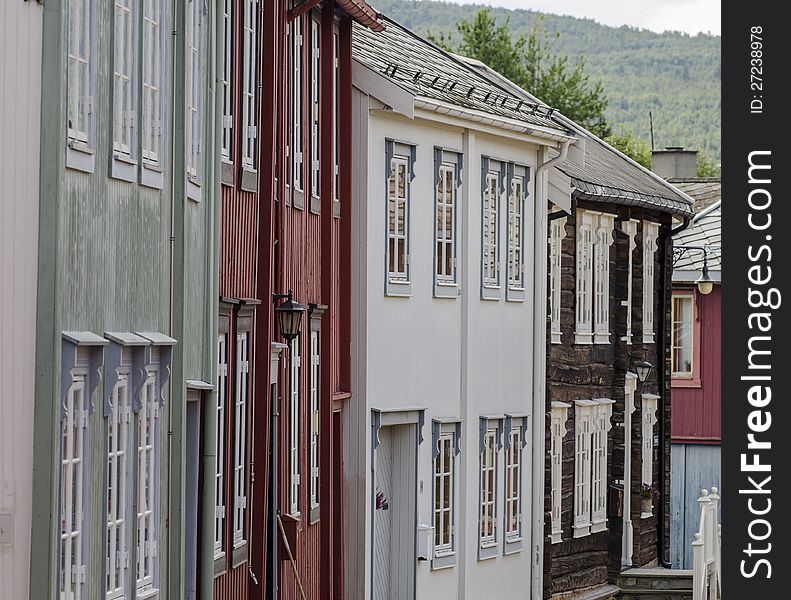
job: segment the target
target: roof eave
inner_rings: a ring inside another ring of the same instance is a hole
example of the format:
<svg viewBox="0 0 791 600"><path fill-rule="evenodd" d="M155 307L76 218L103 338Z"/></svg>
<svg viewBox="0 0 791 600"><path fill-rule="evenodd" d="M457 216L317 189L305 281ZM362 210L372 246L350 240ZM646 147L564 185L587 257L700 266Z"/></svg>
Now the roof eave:
<svg viewBox="0 0 791 600"><path fill-rule="evenodd" d="M385 30L385 25L379 20L380 16L365 0L336 0L337 6L343 10L353 19L362 25L376 32L380 32Z"/></svg>

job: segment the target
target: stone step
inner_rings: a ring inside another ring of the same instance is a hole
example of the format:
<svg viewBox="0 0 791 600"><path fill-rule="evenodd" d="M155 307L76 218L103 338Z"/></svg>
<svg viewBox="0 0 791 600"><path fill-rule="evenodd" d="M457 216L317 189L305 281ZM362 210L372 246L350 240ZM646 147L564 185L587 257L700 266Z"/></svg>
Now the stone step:
<svg viewBox="0 0 791 600"><path fill-rule="evenodd" d="M646 569L629 569L621 573L618 578L618 585L621 590L618 600L692 600L692 570L686 570L654 568Z"/></svg>

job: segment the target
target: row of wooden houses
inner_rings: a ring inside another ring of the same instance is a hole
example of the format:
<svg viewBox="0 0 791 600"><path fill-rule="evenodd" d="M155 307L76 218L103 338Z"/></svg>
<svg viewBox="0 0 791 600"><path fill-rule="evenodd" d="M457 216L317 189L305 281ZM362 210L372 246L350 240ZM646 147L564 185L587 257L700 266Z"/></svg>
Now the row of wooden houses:
<svg viewBox="0 0 791 600"><path fill-rule="evenodd" d="M365 0L46 0L10 0L0 8L5 36L19 52L0 56L8 85L1 93L3 128L14 132L3 151L2 304L3 373L10 383L0 405L0 599L348 599L617 597L619 573L633 567L668 565L672 523L670 519L672 236L692 218L691 198L481 63L447 53L374 10Z"/></svg>

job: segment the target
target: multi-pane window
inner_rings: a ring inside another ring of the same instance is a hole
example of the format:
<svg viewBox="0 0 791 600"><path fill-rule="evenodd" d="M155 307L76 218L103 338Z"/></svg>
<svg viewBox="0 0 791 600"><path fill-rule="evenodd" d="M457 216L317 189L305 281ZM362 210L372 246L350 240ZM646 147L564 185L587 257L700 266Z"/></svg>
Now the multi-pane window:
<svg viewBox="0 0 791 600"><path fill-rule="evenodd" d="M625 302L627 315L626 322L626 334L624 341L628 344L632 344L632 322L633 276L633 252L636 247L635 241L635 237L637 233L637 228L638 220L633 220L624 221L621 226L622 230L628 237L628 263L627 298Z"/></svg>
<svg viewBox="0 0 791 600"><path fill-rule="evenodd" d="M511 188L508 200L508 222L507 226L508 236L508 284L509 290L524 290L525 267L524 262L524 206L526 194L526 171L524 167L516 167L511 182Z"/></svg>
<svg viewBox="0 0 791 600"><path fill-rule="evenodd" d="M112 390L107 425L107 456L106 525L107 529L106 544L106 599L111 600L127 597L126 573L129 566L129 543L131 539L128 526L128 504L131 468L131 448L132 438L130 430L131 415L130 384L131 359L118 369L119 373L118 379Z"/></svg>
<svg viewBox="0 0 791 600"><path fill-rule="evenodd" d="M594 343L609 343L609 335L610 265L610 247L613 241L612 233L614 224L614 216L600 213L597 217L597 224L594 249Z"/></svg>
<svg viewBox="0 0 791 600"><path fill-rule="evenodd" d="M411 181L413 177L412 167L414 160L415 147L396 143L388 140L386 148L387 162L387 197L386 228L387 242L386 251L387 271L386 290L388 294L409 293L408 286L410 277L409 266L410 249L409 244L411 189Z"/></svg>
<svg viewBox="0 0 791 600"><path fill-rule="evenodd" d="M434 460L434 506L433 510L434 528L434 557L441 557L455 552L454 512L455 501L454 492L454 434L449 432L441 435L436 443L438 447Z"/></svg>
<svg viewBox="0 0 791 600"><path fill-rule="evenodd" d="M553 219L550 223L550 251L549 262L550 274L549 283L550 287L549 298L551 321L551 343L561 343L561 301L562 279L562 242L566 234L566 217Z"/></svg>
<svg viewBox="0 0 791 600"><path fill-rule="evenodd" d="M80 600L87 596L86 579L86 562L84 538L85 528L85 517L88 507L88 492L84 489L85 479L85 463L87 443L87 414L85 398L86 390L85 374L75 375L72 384L66 393L64 404L64 412L61 422L61 464L59 509L60 521L59 583L60 598L64 600Z"/></svg>
<svg viewBox="0 0 791 600"><path fill-rule="evenodd" d="M115 0L114 31L114 42L113 117L113 156L130 160L134 158L135 121L136 107L136 68L136 36L137 0Z"/></svg>
<svg viewBox="0 0 791 600"><path fill-rule="evenodd" d="M310 507L312 511L319 505L319 406L320 358L320 348L319 331L311 329L310 334L310 435Z"/></svg>
<svg viewBox="0 0 791 600"><path fill-rule="evenodd" d="M609 337L609 250L612 241L612 232L614 225L614 216L579 209L577 213L576 284L576 343L608 343Z"/></svg>
<svg viewBox="0 0 791 600"><path fill-rule="evenodd" d="M608 399L599 399L593 410L593 425L591 449L591 533L606 530L607 506L607 471L608 433L611 428L610 420L613 401Z"/></svg>
<svg viewBox="0 0 791 600"><path fill-rule="evenodd" d="M577 216L576 265L576 331L575 342L580 343L592 343L592 296L593 274L592 264L593 242L593 230L592 221L594 216L586 211L578 211Z"/></svg>
<svg viewBox="0 0 791 600"><path fill-rule="evenodd" d="M186 15L186 83L185 87L186 103L186 142L185 147L187 175L191 182L198 184L203 176L202 169L204 134L203 120L204 114L204 61L205 47L204 4L202 0L188 0Z"/></svg>
<svg viewBox="0 0 791 600"><path fill-rule="evenodd" d="M333 197L336 202L340 202L340 172L339 163L340 147L339 124L340 120L339 112L340 108L339 91L340 47L339 34L336 28L333 35L334 62L333 77L333 151L334 179L333 185L334 195Z"/></svg>
<svg viewBox="0 0 791 600"><path fill-rule="evenodd" d="M67 133L70 146L89 148L93 146L94 96L94 16L95 4L94 0L69 0L68 5L68 50L67 73L67 116L68 122Z"/></svg>
<svg viewBox="0 0 791 600"><path fill-rule="evenodd" d="M567 411L570 405L559 401L553 401L551 407L550 430L550 457L551 507L551 529L550 536L552 544L562 541L561 533L562 499L562 475L563 439L566 433L565 425L567 418Z"/></svg>
<svg viewBox="0 0 791 600"><path fill-rule="evenodd" d="M157 519L159 500L160 459L159 454L159 404L157 399L156 382L157 374L155 370L147 369L147 376L140 393L140 408L138 412L137 483L137 549L136 582L137 594L152 593L156 590L158 574L157 564L159 533L159 528Z"/></svg>
<svg viewBox="0 0 791 600"><path fill-rule="evenodd" d="M459 176L461 164L461 155L436 148L435 153L435 180L436 184L435 195L435 295L452 297L458 294L457 287L457 220Z"/></svg>
<svg viewBox="0 0 791 600"><path fill-rule="evenodd" d="M693 378L693 346L694 304L695 298L693 292L683 293L674 293L672 300L671 358L672 372L672 378Z"/></svg>
<svg viewBox="0 0 791 600"><path fill-rule="evenodd" d="M657 420L656 413L658 404L659 396L654 394L641 393L642 411L642 424L641 437L642 451L641 460L642 482L644 486L651 486L653 483L653 429Z"/></svg>
<svg viewBox="0 0 791 600"><path fill-rule="evenodd" d="M300 514L300 504L299 500L300 492L300 413L301 360L300 347L300 338L296 337L292 342L291 355L291 381L289 431L289 467L290 471L289 490L289 500L290 514L296 516Z"/></svg>
<svg viewBox="0 0 791 600"><path fill-rule="evenodd" d="M611 427L610 421L613 401L609 399L590 400L585 399L575 401L575 465L573 537L580 537L606 529L607 469L608 433Z"/></svg>
<svg viewBox="0 0 791 600"><path fill-rule="evenodd" d="M143 0L142 71L142 110L141 121L142 143L142 164L157 167L162 167L163 137L163 98L164 34L163 27L164 7L163 0Z"/></svg>
<svg viewBox="0 0 791 600"><path fill-rule="evenodd" d="M292 142L291 146L292 158L293 189L296 193L303 190L303 138L302 130L303 116L302 105L304 48L303 41L303 26L302 15L293 20L292 29L292 74L293 78L292 85Z"/></svg>
<svg viewBox="0 0 791 600"><path fill-rule="evenodd" d="M235 0L223 0L223 10L222 17L224 34L223 65L221 84L222 88L223 107L222 118L221 159L227 162L233 161L233 92L232 83L233 79L234 17Z"/></svg>
<svg viewBox="0 0 791 600"><path fill-rule="evenodd" d="M257 38L258 0L243 0L244 14L243 49L242 78L242 167L251 170L256 170L257 114L257 50Z"/></svg>
<svg viewBox="0 0 791 600"><path fill-rule="evenodd" d="M487 429L484 434L482 450L480 460L480 515L479 544L481 549L495 546L497 542L497 479L496 475L497 465L497 429Z"/></svg>
<svg viewBox="0 0 791 600"><path fill-rule="evenodd" d="M508 445L505 455L505 538L506 542L521 538L522 506L522 430L521 426L512 428L508 434Z"/></svg>
<svg viewBox="0 0 791 600"><path fill-rule="evenodd" d="M245 543L246 539L245 525L246 521L247 496L246 475L247 439L247 424L249 373L249 365L248 332L241 332L236 334L235 388L234 441L234 461L233 465L234 489L233 520L233 541L234 547L238 547Z"/></svg>
<svg viewBox="0 0 791 600"><path fill-rule="evenodd" d="M499 211L501 191L500 184L501 176L499 163L491 160L489 168L485 175L485 186L483 194L482 225L482 274L484 287L498 287L500 270L499 257Z"/></svg>
<svg viewBox="0 0 791 600"><path fill-rule="evenodd" d="M321 30L319 21L313 17L310 21L310 131L310 153L311 195L317 199L320 195L320 105L319 101L320 87L320 40Z"/></svg>
<svg viewBox="0 0 791 600"><path fill-rule="evenodd" d="M643 305L642 309L643 319L643 343L654 343L654 278L655 274L654 261L654 255L657 248L656 242L658 237L658 224L643 220L642 234L643 264Z"/></svg>
<svg viewBox="0 0 791 600"><path fill-rule="evenodd" d="M216 456L215 489L215 513L213 550L215 558L219 558L225 552L225 517L226 513L225 500L225 442L226 408L228 377L228 361L227 334L220 334L218 338L218 374L217 397L217 421L215 447Z"/></svg>

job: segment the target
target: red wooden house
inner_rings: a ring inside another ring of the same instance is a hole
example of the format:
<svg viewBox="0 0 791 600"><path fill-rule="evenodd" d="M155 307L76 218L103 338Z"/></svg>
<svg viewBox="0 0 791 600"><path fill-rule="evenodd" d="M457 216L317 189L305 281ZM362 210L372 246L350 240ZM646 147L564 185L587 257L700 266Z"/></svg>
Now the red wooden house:
<svg viewBox="0 0 791 600"><path fill-rule="evenodd" d="M216 67L222 84L223 119L221 124L222 228L220 247L220 313L217 349L218 369L216 504L214 534L214 598L300 598L300 586L308 599L340 597L341 490L341 413L350 388L350 249L351 148L339 142L351 136L351 20L376 30L382 29L376 14L364 0L223 0L224 51ZM275 320L276 294L290 291L306 308L299 336L287 346Z"/></svg>

